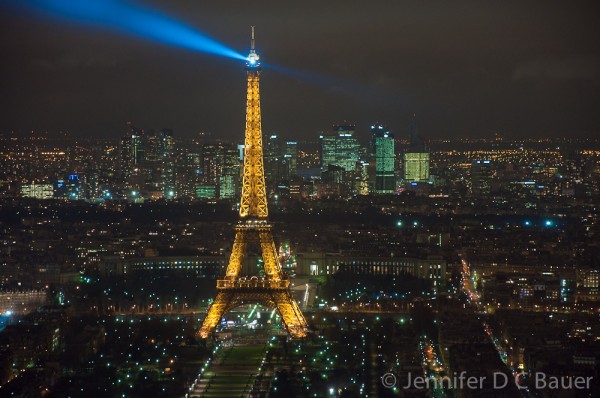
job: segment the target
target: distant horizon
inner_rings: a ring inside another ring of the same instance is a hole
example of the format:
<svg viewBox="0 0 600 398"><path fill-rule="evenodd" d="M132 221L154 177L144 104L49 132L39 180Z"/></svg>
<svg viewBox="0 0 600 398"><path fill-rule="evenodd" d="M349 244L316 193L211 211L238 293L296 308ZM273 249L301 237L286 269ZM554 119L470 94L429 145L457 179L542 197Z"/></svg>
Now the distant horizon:
<svg viewBox="0 0 600 398"><path fill-rule="evenodd" d="M504 140L517 142L521 141L538 140L575 140L600 142L600 134L593 133L581 134L574 133L568 134L550 133L548 132L527 136L520 135L516 133L510 133L492 132L479 135L457 134L449 136L430 136L425 133L421 133L426 141L447 141L452 142L458 140L491 140L497 138ZM61 135L69 135L69 138L79 139L100 140L114 140L118 139L127 132L126 124L121 132L101 137L93 136L82 133L76 133L66 130L40 130L36 131L26 130L6 130L0 129L0 136L14 134L20 137L24 137L31 134L36 135L40 135L47 134L49 138L57 138ZM241 142L244 138L242 129L237 140L233 137L222 138L209 132L202 131L190 134L180 134L173 128L173 132L176 139L191 140L198 139L202 134L206 134L202 138L208 141ZM312 137L297 137L288 132L270 131L263 130L263 135L270 135L275 134L285 139L294 140L301 142L310 142L319 140L319 134L330 131L326 129L314 132ZM389 129L396 140L409 139L409 128L407 127L405 131L399 132L393 129ZM367 138L369 133L369 123L360 128L361 126L355 131L359 139ZM166 126L158 128L154 127L144 127L140 125L137 127L146 132L153 131L157 132L163 129L172 129Z"/></svg>

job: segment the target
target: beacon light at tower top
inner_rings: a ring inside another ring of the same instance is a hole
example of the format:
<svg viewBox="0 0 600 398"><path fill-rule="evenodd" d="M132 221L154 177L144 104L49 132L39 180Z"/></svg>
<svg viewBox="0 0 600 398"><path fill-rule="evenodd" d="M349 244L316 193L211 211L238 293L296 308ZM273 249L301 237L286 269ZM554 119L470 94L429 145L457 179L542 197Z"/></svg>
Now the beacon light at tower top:
<svg viewBox="0 0 600 398"><path fill-rule="evenodd" d="M255 49L255 41L254 26L252 26L251 29L251 49L249 54L246 60L246 66L248 70L259 70L260 68L260 58L256 52Z"/></svg>

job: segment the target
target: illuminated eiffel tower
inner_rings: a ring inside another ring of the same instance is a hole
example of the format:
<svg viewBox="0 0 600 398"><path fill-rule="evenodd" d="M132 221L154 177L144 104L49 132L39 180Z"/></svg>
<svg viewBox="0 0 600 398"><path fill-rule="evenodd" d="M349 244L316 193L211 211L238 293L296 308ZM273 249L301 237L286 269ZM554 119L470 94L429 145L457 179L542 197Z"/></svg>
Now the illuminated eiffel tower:
<svg viewBox="0 0 600 398"><path fill-rule="evenodd" d="M254 45L254 26L252 28L251 50L246 62L247 78L247 98L243 180L242 193L239 213L240 219L236 227L236 234L230 258L224 279L217 281L217 295L197 335L202 338L208 337L214 330L224 315L232 309L243 304L258 303L270 308L277 308L288 332L294 338L306 337L307 331L307 323L298 305L291 295L289 288L289 280L283 276L271 230L271 226L268 222L268 211L264 173L259 86L261 66ZM259 244L263 259L265 278L240 278L240 273L249 244Z"/></svg>

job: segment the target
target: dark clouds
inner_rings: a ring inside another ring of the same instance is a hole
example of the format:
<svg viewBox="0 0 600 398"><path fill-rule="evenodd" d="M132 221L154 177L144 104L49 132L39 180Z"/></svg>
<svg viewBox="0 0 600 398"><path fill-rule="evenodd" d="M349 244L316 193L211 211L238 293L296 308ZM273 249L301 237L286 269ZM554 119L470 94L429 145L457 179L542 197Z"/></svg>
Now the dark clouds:
<svg viewBox="0 0 600 398"><path fill-rule="evenodd" d="M400 134L407 132L409 115L416 111L424 135L441 137L485 135L499 131L510 135L593 135L600 130L600 65L598 9L594 1L422 1L392 0L367 2L342 0L290 2L260 1L195 2L181 0L151 2L154 6L169 12L235 49L247 52L249 25L256 24L258 49L265 62L301 70L300 74L291 75L272 70L264 71L262 90L264 130L302 138L315 138L317 132L344 118L357 123L361 133L372 120L384 121ZM201 54L95 29L44 20L3 10L0 17L3 90L0 100L0 130L68 130L81 135L114 136L121 133L127 120L148 128L172 127L180 136L206 131L231 140L243 136L245 80L243 68L237 61Z"/></svg>

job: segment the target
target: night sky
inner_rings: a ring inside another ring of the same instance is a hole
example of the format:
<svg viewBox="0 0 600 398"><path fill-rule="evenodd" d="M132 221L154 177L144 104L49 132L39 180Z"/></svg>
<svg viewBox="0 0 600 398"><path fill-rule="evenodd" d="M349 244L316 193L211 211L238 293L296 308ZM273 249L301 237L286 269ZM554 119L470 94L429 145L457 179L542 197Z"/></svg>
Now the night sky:
<svg viewBox="0 0 600 398"><path fill-rule="evenodd" d="M264 62L301 71L290 73L264 68L261 84L263 131L297 139L312 139L335 123L344 119L356 124L360 135L365 135L370 122L381 121L399 136L407 134L411 113L417 113L420 132L427 137L480 137L500 133L510 136L600 136L600 8L597 1L525 1L451 0L438 1L396 0L374 1L326 0L294 2L280 1L137 1L159 9L245 55L248 51L250 25L257 25L257 50ZM188 137L202 131L227 140L242 140L244 126L245 73L242 61L192 51L62 20L46 19L0 6L0 70L1 76L0 131L69 131L78 136L117 137L125 131L128 120L143 128L173 128L176 135Z"/></svg>

